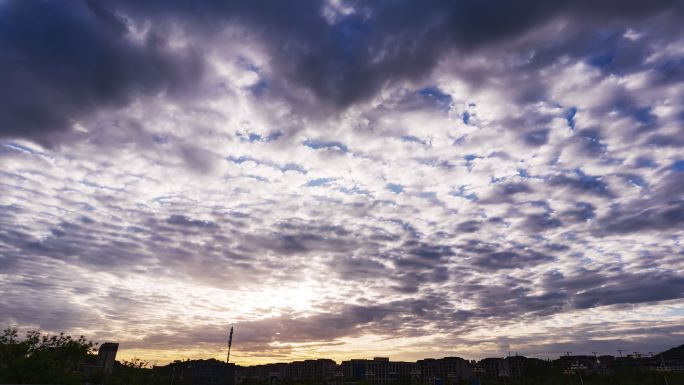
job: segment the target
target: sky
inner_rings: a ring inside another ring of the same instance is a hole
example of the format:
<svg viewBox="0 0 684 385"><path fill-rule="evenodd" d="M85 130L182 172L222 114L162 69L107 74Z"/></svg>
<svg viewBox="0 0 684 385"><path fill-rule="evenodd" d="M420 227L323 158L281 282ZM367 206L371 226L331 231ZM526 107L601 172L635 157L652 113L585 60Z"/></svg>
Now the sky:
<svg viewBox="0 0 684 385"><path fill-rule="evenodd" d="M154 364L189 358L225 358L228 329L235 326L231 362L247 364L325 357L337 360L383 356L404 360L449 356L474 359L515 353L544 358L564 353L657 352L684 343L684 53L684 2L667 0L489 1L222 0L76 1L0 0L0 325L85 336L97 342L120 342L119 358L139 357Z"/></svg>

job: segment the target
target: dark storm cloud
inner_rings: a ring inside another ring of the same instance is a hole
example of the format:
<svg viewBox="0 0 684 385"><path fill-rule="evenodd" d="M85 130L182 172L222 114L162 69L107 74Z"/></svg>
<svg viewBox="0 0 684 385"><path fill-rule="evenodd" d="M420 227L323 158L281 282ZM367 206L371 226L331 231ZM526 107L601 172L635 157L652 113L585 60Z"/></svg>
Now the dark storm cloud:
<svg viewBox="0 0 684 385"><path fill-rule="evenodd" d="M646 144L655 146L660 147L684 147L684 132L680 132L672 135L656 134L650 136L646 142ZM681 77L684 78L684 75Z"/></svg>
<svg viewBox="0 0 684 385"><path fill-rule="evenodd" d="M289 255L306 254L312 252L325 252L336 253L349 252L357 246L357 242L350 231L340 226L327 225L322 220L320 224L313 220L307 224L295 219L282 221L269 234L259 235L251 235L245 240L251 243L248 247L254 250L271 250L278 254Z"/></svg>
<svg viewBox="0 0 684 385"><path fill-rule="evenodd" d="M556 259L552 256L535 251L531 247L521 246L509 248L494 242L487 242L475 239L470 239L458 247L458 255L468 257L470 263L477 268L491 271L526 268L550 262Z"/></svg>
<svg viewBox="0 0 684 385"><path fill-rule="evenodd" d="M598 129L585 129L577 132L577 133L573 138L574 141L579 144L583 154L589 156L593 156L598 157L602 155L606 152L606 145L602 141L603 137Z"/></svg>
<svg viewBox="0 0 684 385"><path fill-rule="evenodd" d="M542 129L526 133L523 137L525 143L531 146L540 146L546 144L548 141L548 137L550 130L548 129Z"/></svg>
<svg viewBox="0 0 684 385"><path fill-rule="evenodd" d="M550 213L547 212L545 213L529 215L525 220L522 225L526 230L532 233L537 233L552 229L557 228L562 226L562 222L557 218L553 217Z"/></svg>
<svg viewBox="0 0 684 385"><path fill-rule="evenodd" d="M520 196L534 192L528 183L524 183L504 183L500 184L492 191L490 195L480 201L485 204L491 203L495 204L502 203L511 203L520 198Z"/></svg>
<svg viewBox="0 0 684 385"><path fill-rule="evenodd" d="M548 292L536 295L531 294L531 289L521 286L489 286L487 287L482 287L476 295L478 302L478 311L474 312L473 317L488 318L493 317L497 318L535 316L543 316L561 312L568 297L566 293L558 292Z"/></svg>
<svg viewBox="0 0 684 385"><path fill-rule="evenodd" d="M565 275L559 272L548 273L543 280L542 287L549 291L558 291L567 293L573 307L579 309L619 304L634 304L684 298L684 277L674 272L653 272L633 273L624 271L606 271L579 269L572 275Z"/></svg>
<svg viewBox="0 0 684 385"><path fill-rule="evenodd" d="M613 198L614 196L607 183L603 181L602 176L590 175L585 173L580 169L578 169L573 172L567 172L549 177L547 178L547 182L550 186L558 188L566 188L578 193L584 193L601 197L609 198Z"/></svg>
<svg viewBox="0 0 684 385"><path fill-rule="evenodd" d="M169 224L177 226L195 227L204 228L215 228L217 227L216 223L210 221L202 220L198 220L192 219L182 215L173 215L168 218L166 222Z"/></svg>
<svg viewBox="0 0 684 385"><path fill-rule="evenodd" d="M583 291L574 297L574 305L578 308L584 308L627 303L631 304L660 301L675 299L680 299L684 297L684 276L671 273L659 273L631 274L625 274L621 276L608 278L606 285Z"/></svg>
<svg viewBox="0 0 684 385"><path fill-rule="evenodd" d="M442 258L454 255L453 251L450 246L432 245L426 244L421 242L409 241L403 246L408 248L409 254L413 255L422 259L431 260L438 260Z"/></svg>
<svg viewBox="0 0 684 385"><path fill-rule="evenodd" d="M574 222L583 222L592 219L596 216L595 212L596 208L593 204L586 202L575 202L575 208L567 210L562 213L562 216Z"/></svg>
<svg viewBox="0 0 684 385"><path fill-rule="evenodd" d="M472 233L476 232L480 229L481 225L481 221L471 220L467 221L465 221L460 223L457 227L457 231L462 232L468 233Z"/></svg>
<svg viewBox="0 0 684 385"><path fill-rule="evenodd" d="M70 274L64 274L63 268L65 265L53 262L45 264L41 258L17 258L13 265L12 274L15 284L3 286L0 298L0 311L2 321L11 324L26 326L30 325L48 330L67 330L73 328L81 327L83 322L95 324L102 321L100 314L92 312L91 306L78 301L77 296L85 296L93 294L96 290L90 277L80 277L76 278ZM4 257L13 257L12 253L2 253Z"/></svg>
<svg viewBox="0 0 684 385"><path fill-rule="evenodd" d="M333 259L329 264L330 268L343 279L347 281L356 280L375 279L388 273L388 269L383 263L367 258L354 258L345 257Z"/></svg>
<svg viewBox="0 0 684 385"><path fill-rule="evenodd" d="M374 322L379 322L389 315L396 311L392 306L373 305L368 307L360 306L347 306L334 312L319 314L310 317L294 318L287 316L242 323L238 325L243 329L243 339L247 342L304 342L322 340L329 340L352 335L359 332L359 328Z"/></svg>
<svg viewBox="0 0 684 385"><path fill-rule="evenodd" d="M47 144L50 134L67 129L80 118L87 116L102 108L126 106L134 96L183 88L191 81L196 80L201 72L201 60L192 52L170 52L163 37L153 32L148 34L142 42L133 41L124 20L97 1L70 2L29 0L25 1L3 1L0 6L0 49L3 53L0 57L0 65L3 69L0 79L0 136L35 138Z"/></svg>
<svg viewBox="0 0 684 385"><path fill-rule="evenodd" d="M255 255L252 244L253 236L238 230L239 226L223 220L221 228L215 221L195 219L176 214L162 221L140 211L136 216L139 222L134 226L120 226L116 224L85 221L62 222L50 229L49 235L37 237L24 229L8 230L14 227L7 222L8 218L0 220L3 229L0 233L1 248L8 251L3 256L9 266L22 267L22 255L27 255L56 263L76 264L87 269L103 269L110 272L116 272L157 273L166 271L181 274L192 280L212 285L220 285L229 277L235 282L263 273L263 269L276 268L284 275L290 271L281 263ZM165 262L160 266L155 263L160 256ZM221 268L205 270L206 265L213 265ZM280 244L274 235L270 242L276 245ZM221 238L226 233L233 239ZM236 246L231 248L223 247L223 244Z"/></svg>
<svg viewBox="0 0 684 385"><path fill-rule="evenodd" d="M137 96L190 87L201 73L202 64L197 53L171 51L164 41L162 29L171 24L182 27L193 45L201 47L215 29L232 24L244 27L265 44L274 63L274 77L308 89L324 104L340 108L372 96L388 82L424 77L444 54L456 50L472 50L485 45L514 38L557 17L573 19L579 27L607 20L614 22L644 18L660 12L681 13L681 3L673 0L642 1L564 1L550 2L534 0L512 3L501 0L484 4L472 0L376 3L346 2L356 10L348 15L340 15L330 24L323 15L325 3L314 0L301 1L293 4L270 0L250 1L188 1L104 2L86 1L67 4L56 1L15 1L2 2L2 27L0 33L3 72L0 76L0 115L2 122L0 135L48 140L49 134L65 130L76 121L100 109L123 107ZM138 23L152 20L161 29L148 31L142 42L135 41L125 17ZM544 144L544 133L526 137L533 145Z"/></svg>
<svg viewBox="0 0 684 385"><path fill-rule="evenodd" d="M308 343L323 341L333 341L339 338L359 336L371 330L381 335L410 335L416 331L410 328L426 324L442 316L447 305L442 299L427 297L369 305L350 304L346 305L334 304L328 311L307 316L297 316L293 314L285 314L253 321L242 321L235 324L236 331L235 342L240 344L240 349L245 352L277 349L273 344ZM199 328L189 325L184 329L174 329L169 333L147 336L143 341L131 342L127 346L184 347L207 343L220 343L225 341L226 328L222 327L215 327L208 325Z"/></svg>
<svg viewBox="0 0 684 385"><path fill-rule="evenodd" d="M554 261L553 257L540 253L532 251L521 251L507 250L505 251L497 251L481 255L475 258L473 262L474 265L485 269L494 271L504 269L514 269L530 267L540 264Z"/></svg>
<svg viewBox="0 0 684 385"><path fill-rule="evenodd" d="M630 209L621 210L617 210L600 219L601 226L600 233L609 233L626 234L638 232L645 232L660 231L681 228L684 224L684 201L680 200L675 200L653 207L645 207L637 205Z"/></svg>
<svg viewBox="0 0 684 385"><path fill-rule="evenodd" d="M96 266L106 266L110 268L127 268L134 262L143 262L143 258L137 255L143 246L134 239L125 239L118 236L96 231L93 227L77 223L62 222L57 226L50 229L50 235L38 238L28 232L18 231L3 231L0 236L5 246L11 248L19 255L43 256L64 262L75 261Z"/></svg>
<svg viewBox="0 0 684 385"><path fill-rule="evenodd" d="M486 356L494 356L499 355L501 351L513 351L521 355L542 358L554 358L564 355L569 351L574 355L592 355L594 351L599 355L608 355L615 356L621 352L643 351L645 346L651 351L657 352L669 349L673 344L673 335L677 333L678 325L674 322L625 322L619 329L607 328L595 328L594 325L588 323L573 327L564 326L551 328L546 331L532 334L522 337L498 337L478 339L478 343L484 344L482 353ZM497 347L490 353L487 353L487 344L493 344ZM473 343L466 340L462 342ZM552 336L557 338L548 338ZM559 340L558 336L562 336Z"/></svg>
<svg viewBox="0 0 684 385"><path fill-rule="evenodd" d="M406 245L395 250L397 257L393 259L395 265L400 268L407 268L415 271L419 271L423 269L432 269L441 264L447 262L443 259L454 254L450 247L431 245L412 241L408 241Z"/></svg>
<svg viewBox="0 0 684 385"><path fill-rule="evenodd" d="M484 285L476 282L460 284L456 284L458 292L476 301L478 306L466 315L459 312L458 316L467 319L521 317L550 315L578 309L592 308L611 305L623 305L679 299L684 297L684 277L671 272L655 273L640 273L597 271L579 269L575 274L566 276L557 272L547 274L539 284L531 287L529 282L509 279L501 285Z"/></svg>

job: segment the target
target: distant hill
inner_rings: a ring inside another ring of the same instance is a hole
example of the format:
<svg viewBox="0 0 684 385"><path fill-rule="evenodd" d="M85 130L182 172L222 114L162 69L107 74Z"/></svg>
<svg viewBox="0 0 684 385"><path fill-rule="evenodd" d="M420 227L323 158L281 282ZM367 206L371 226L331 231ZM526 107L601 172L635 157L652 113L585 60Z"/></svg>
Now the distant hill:
<svg viewBox="0 0 684 385"><path fill-rule="evenodd" d="M660 353L655 356L656 357L660 358L661 357L669 359L673 359L676 358L680 359L684 359L684 344L681 345L673 348L672 348Z"/></svg>

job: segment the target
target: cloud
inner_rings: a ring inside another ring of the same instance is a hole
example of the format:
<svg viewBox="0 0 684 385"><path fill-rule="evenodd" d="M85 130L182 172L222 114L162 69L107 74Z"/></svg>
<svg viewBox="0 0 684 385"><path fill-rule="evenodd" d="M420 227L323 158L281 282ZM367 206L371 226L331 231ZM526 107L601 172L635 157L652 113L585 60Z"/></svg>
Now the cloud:
<svg viewBox="0 0 684 385"><path fill-rule="evenodd" d="M615 283L610 283L606 285L585 291L575 298L575 306L580 308L593 307L599 305L605 305L625 303L637 303L658 301L681 298L684 293L684 277L672 274L664 274L650 273L648 274L632 274L628 275L629 280L625 279L615 280L610 279Z"/></svg>
<svg viewBox="0 0 684 385"><path fill-rule="evenodd" d="M486 7L473 1L369 4L355 1L307 1L294 4L266 0L254 2L215 1L80 2L68 7L59 2L5 1L0 6L9 20L0 27L3 72L0 76L0 162L0 322L57 331L61 329L122 341L122 353L173 360L181 348L193 357L217 355L229 324L236 324L244 361L335 355L336 359L391 352L394 358L416 359L439 353L472 356L517 347L542 356L563 348L592 349L593 344L651 349L647 337L660 346L674 337L682 316L682 157L677 139L682 121L681 6L678 2L493 2ZM565 340L552 339L558 324L566 325Z"/></svg>
<svg viewBox="0 0 684 385"><path fill-rule="evenodd" d="M675 201L667 203L664 207L637 208L637 210L620 212L620 210L609 217L603 218L604 231L613 233L626 234L637 232L654 231L661 231L679 227L684 221L684 202L680 201Z"/></svg>
<svg viewBox="0 0 684 385"><path fill-rule="evenodd" d="M196 220L188 218L182 215L172 215L167 219L167 223L176 226L194 227L203 228L214 228L218 226L214 222L201 220Z"/></svg>
<svg viewBox="0 0 684 385"><path fill-rule="evenodd" d="M197 80L202 72L202 62L193 50L171 50L161 33L151 31L139 38L134 37L125 19L112 10L97 2L78 2L68 7L57 2L21 1L7 1L1 5L6 21L0 31L3 52L2 65L4 69L0 78L2 87L0 116L3 122L0 132L1 136L33 138L44 143L49 143L54 134L70 129L82 119L103 109L124 107L139 96L173 91Z"/></svg>
<svg viewBox="0 0 684 385"><path fill-rule="evenodd" d="M483 5L470 1L448 2L436 0L423 3L402 2L371 6L353 1L344 2L349 12L333 12L326 2L312 0L292 5L266 0L255 3L203 1L201 6L190 6L184 1L157 2L104 2L84 1L68 8L57 2L11 1L2 3L9 22L2 28L4 57L3 88L3 136L31 138L47 143L57 133L71 128L99 110L123 108L139 97L194 89L203 72L214 36L224 26L242 28L266 50L271 62L269 81L262 80L266 93L283 94L288 84L312 94L322 105L316 106L306 101L308 113L313 114L326 104L336 110L372 98L390 82L420 80L429 75L442 56L454 52L467 52L520 37L557 19L572 19L579 30L589 30L608 18L614 23L636 22L663 13L677 14L682 11L679 2L664 0L644 4L636 1L618 5L614 1L548 3L531 0L514 6L505 2ZM536 130L524 139L535 146L545 142L543 131ZM288 90L285 97L302 102L296 91ZM186 34L189 44L182 44L174 29ZM150 14L157 19L154 28L148 23ZM638 63L639 55L635 54L631 62ZM51 43L44 43L48 34Z"/></svg>
<svg viewBox="0 0 684 385"><path fill-rule="evenodd" d="M495 251L493 252L484 254L477 258L474 263L476 266L491 270L518 268L525 268L540 263L550 262L554 260L554 258L546 255L534 252L529 252L522 254L515 251Z"/></svg>

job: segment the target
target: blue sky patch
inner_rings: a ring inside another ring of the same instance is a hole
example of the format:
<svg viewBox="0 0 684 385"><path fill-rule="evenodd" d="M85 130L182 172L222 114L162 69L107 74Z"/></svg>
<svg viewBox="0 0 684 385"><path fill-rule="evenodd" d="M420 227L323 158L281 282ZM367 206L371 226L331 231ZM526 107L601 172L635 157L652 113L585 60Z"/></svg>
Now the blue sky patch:
<svg viewBox="0 0 684 385"><path fill-rule="evenodd" d="M357 186L355 186L351 188L341 187L337 190L339 191L346 194L353 195L361 195L369 197L373 197L369 190L363 189Z"/></svg>
<svg viewBox="0 0 684 385"><path fill-rule="evenodd" d="M657 167L657 163L652 159L647 157L637 157L635 161L635 167L640 168L653 168Z"/></svg>
<svg viewBox="0 0 684 385"><path fill-rule="evenodd" d="M467 155L466 155L462 158L465 160L465 164L469 171L472 169L472 164L474 160L479 158L482 159L483 157L473 154L469 154Z"/></svg>
<svg viewBox="0 0 684 385"><path fill-rule="evenodd" d="M577 112L577 109L573 107L573 108L568 109L565 116L566 121L568 125L571 129L574 129L576 124L574 119Z"/></svg>
<svg viewBox="0 0 684 385"><path fill-rule="evenodd" d="M471 189L464 185L460 185L462 186L459 186L458 190L450 192L449 194L455 196L463 198L469 201L474 202L478 200L478 198L476 194L467 192Z"/></svg>
<svg viewBox="0 0 684 385"><path fill-rule="evenodd" d="M429 146L429 143L426 141L420 139L412 135L404 135L406 136L401 136L401 138L400 139L405 142L412 142L420 144L424 146Z"/></svg>
<svg viewBox="0 0 684 385"><path fill-rule="evenodd" d="M396 194L402 193L404 190L403 186L402 186L398 184L388 183L386 186L387 189L392 192Z"/></svg>
<svg viewBox="0 0 684 385"><path fill-rule="evenodd" d="M308 187L314 187L325 186L329 184L334 181L334 178L318 178L311 180L305 184Z"/></svg>
<svg viewBox="0 0 684 385"><path fill-rule="evenodd" d="M627 175L622 175L622 177L626 182L639 187L643 188L647 188L648 186L648 182L642 177L638 175L632 174L625 174Z"/></svg>
<svg viewBox="0 0 684 385"><path fill-rule="evenodd" d="M684 160L677 160L672 164L671 169L676 172L684 172Z"/></svg>
<svg viewBox="0 0 684 385"><path fill-rule="evenodd" d="M269 82L265 79L259 79L257 82L247 87L247 91L248 89L253 95L257 97L261 97L265 94L269 87Z"/></svg>
<svg viewBox="0 0 684 385"><path fill-rule="evenodd" d="M308 147L316 150L321 149L334 149L344 153L346 153L349 151L346 145L338 141L321 141L317 140L307 139L303 144Z"/></svg>
<svg viewBox="0 0 684 385"><path fill-rule="evenodd" d="M3 144L3 147L8 148L12 150L26 153L31 154L35 154L35 151L25 146L20 145L15 143L6 143L8 144Z"/></svg>
<svg viewBox="0 0 684 385"><path fill-rule="evenodd" d="M294 171L299 172L303 174L307 174L307 170L302 166L297 164L292 163L288 163L279 169L283 172L290 171Z"/></svg>
<svg viewBox="0 0 684 385"><path fill-rule="evenodd" d="M589 63L591 65L599 68L603 68L607 67L612 64L612 63L614 59L614 55L611 53L607 53L603 54L595 55L591 57L590 56Z"/></svg>
<svg viewBox="0 0 684 385"><path fill-rule="evenodd" d="M530 176L530 175L527 171L527 170L523 168L519 168L518 171L518 175L523 178L529 178Z"/></svg>
<svg viewBox="0 0 684 385"><path fill-rule="evenodd" d="M651 107L644 107L642 108L635 109L632 113L633 118L639 122L643 124L648 125L655 123L656 119L657 119L655 115L651 112Z"/></svg>
<svg viewBox="0 0 684 385"><path fill-rule="evenodd" d="M448 109L452 102L452 97L441 90L435 86L431 86L421 89L418 93L424 98L432 101L439 107L443 109Z"/></svg>
<svg viewBox="0 0 684 385"><path fill-rule="evenodd" d="M248 156L242 156L238 157L230 156L226 158L228 159L227 160L236 164L241 164L250 161L257 163L261 163L261 162L252 157Z"/></svg>
<svg viewBox="0 0 684 385"><path fill-rule="evenodd" d="M608 187L602 180L601 176L595 176L589 175L585 173L579 168L575 170L575 174L579 177L579 185L582 189L587 190L592 190L602 194L608 193Z"/></svg>

